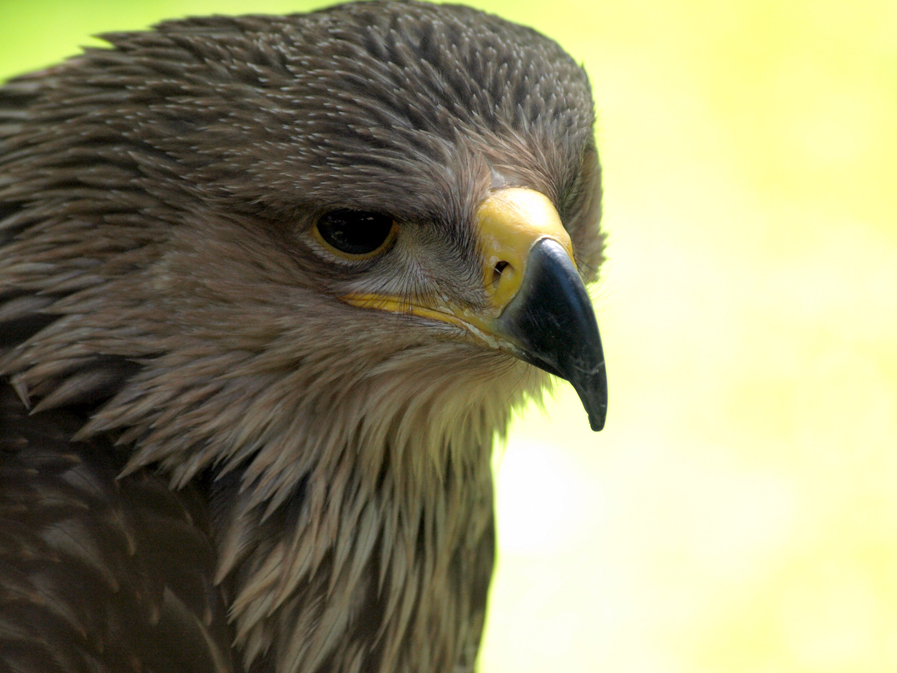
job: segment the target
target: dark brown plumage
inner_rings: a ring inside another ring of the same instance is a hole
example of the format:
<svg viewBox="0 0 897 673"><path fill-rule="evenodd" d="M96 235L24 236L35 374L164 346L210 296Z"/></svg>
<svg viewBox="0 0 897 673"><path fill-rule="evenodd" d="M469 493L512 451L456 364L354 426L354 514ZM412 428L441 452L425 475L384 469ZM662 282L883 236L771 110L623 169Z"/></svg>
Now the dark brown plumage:
<svg viewBox="0 0 897 673"><path fill-rule="evenodd" d="M0 670L37 671L457 672L473 670L494 557L490 447L516 405L541 393L550 371L573 382L597 430L604 422L606 391L599 337L583 283L595 280L602 257L600 171L592 133L593 111L586 74L554 43L531 30L464 7L374 1L295 16L192 19L163 23L151 32L106 35L111 46L7 83L0 91L0 371L7 380L0 393Z"/></svg>

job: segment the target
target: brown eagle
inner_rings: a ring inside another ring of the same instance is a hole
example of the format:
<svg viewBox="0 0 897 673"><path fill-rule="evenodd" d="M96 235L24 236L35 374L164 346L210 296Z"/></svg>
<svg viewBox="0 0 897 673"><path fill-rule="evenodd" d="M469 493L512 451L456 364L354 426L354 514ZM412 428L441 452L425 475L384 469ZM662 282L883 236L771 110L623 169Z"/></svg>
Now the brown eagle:
<svg viewBox="0 0 897 673"><path fill-rule="evenodd" d="M110 48L91 50L49 69L13 79L0 89L0 620L0 670L27 673L197 673L229 671L293 673L455 673L474 670L495 551L490 450L514 407L539 394L553 373L576 388L595 431L604 425L607 395L603 353L585 284L596 279L602 256L600 167L593 136L594 107L586 74L556 43L529 29L465 7L375 0L300 15L197 18L166 22L147 32L105 34Z"/></svg>

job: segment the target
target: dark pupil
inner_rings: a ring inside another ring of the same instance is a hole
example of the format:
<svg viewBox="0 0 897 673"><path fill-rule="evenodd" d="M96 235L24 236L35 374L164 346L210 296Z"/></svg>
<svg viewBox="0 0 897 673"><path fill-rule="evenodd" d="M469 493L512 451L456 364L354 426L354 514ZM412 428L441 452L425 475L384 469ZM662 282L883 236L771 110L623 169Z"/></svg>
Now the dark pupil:
<svg viewBox="0 0 897 673"><path fill-rule="evenodd" d="M340 251L350 254L366 254L377 250L386 240L392 228L393 221L390 216L370 212L347 210L337 210L324 214L318 222L317 227L323 239L329 244Z"/></svg>

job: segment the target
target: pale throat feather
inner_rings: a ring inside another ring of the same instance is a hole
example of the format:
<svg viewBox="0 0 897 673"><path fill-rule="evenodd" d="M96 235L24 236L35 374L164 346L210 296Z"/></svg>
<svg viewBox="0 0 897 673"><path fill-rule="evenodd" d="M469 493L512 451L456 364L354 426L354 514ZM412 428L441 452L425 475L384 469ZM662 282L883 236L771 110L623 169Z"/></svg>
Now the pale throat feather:
<svg viewBox="0 0 897 673"><path fill-rule="evenodd" d="M513 359L495 373L495 354L476 354L468 367L488 364L488 375L460 376L430 351L427 356L407 351L356 380L323 424L308 422L308 395L291 415L288 404L277 405L281 438L262 447L234 476L214 525L220 557L217 579L232 590L231 619L247 666L267 652L277 651L277 671L327 671L331 658L344 662L358 661L359 670L371 670L371 651L378 651L376 671L449 670L456 661L467 661L472 669L482 627L481 605L491 576L493 532L491 453L494 437L504 433L511 410L528 395L538 397L548 376ZM277 483L289 474L293 484ZM289 462L301 469L284 469Z"/></svg>

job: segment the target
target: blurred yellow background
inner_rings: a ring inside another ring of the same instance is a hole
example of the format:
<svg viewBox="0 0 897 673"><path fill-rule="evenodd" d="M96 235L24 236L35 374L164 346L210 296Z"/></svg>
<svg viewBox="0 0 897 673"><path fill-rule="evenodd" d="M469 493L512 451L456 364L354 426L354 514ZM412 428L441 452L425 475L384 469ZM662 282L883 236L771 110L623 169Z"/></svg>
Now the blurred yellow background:
<svg viewBox="0 0 897 673"><path fill-rule="evenodd" d="M890 0L744 0L528 1L496 0L474 4L552 35L584 64L592 79L599 115L597 130L605 174L609 262L594 292L608 363L611 399L606 431L592 435L573 391L563 383L544 414L534 408L516 423L502 459L498 492L500 556L481 668L482 673L897 672L897 27L897 4ZM157 20L189 14L302 11L324 3L231 0L123 3L1 0L0 76L21 73L71 55L97 32L144 27Z"/></svg>

